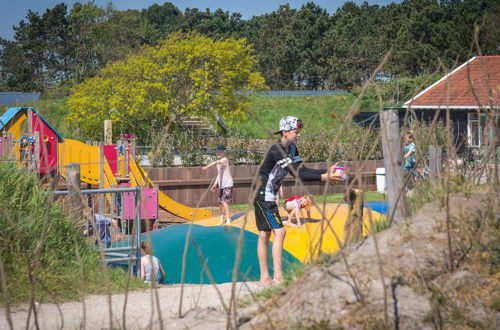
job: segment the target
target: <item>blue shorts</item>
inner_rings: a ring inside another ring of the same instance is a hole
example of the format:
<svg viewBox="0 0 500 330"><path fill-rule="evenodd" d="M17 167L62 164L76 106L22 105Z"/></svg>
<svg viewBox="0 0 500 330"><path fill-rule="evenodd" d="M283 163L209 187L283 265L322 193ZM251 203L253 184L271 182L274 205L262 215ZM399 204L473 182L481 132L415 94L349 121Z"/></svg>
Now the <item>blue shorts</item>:
<svg viewBox="0 0 500 330"><path fill-rule="evenodd" d="M407 173L412 172L412 174L415 178L417 176L417 172L414 170L416 162L406 162L404 167Z"/></svg>
<svg viewBox="0 0 500 330"><path fill-rule="evenodd" d="M269 202L256 200L254 201L255 213L256 225L259 231L270 231L276 229L283 228L283 224L281 219L279 213L278 205L274 202Z"/></svg>

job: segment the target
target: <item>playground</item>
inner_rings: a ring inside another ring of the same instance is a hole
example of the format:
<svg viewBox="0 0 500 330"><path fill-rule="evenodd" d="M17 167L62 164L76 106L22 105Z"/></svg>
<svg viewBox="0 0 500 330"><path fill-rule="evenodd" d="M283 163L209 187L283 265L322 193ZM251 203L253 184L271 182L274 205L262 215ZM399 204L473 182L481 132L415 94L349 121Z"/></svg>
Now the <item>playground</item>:
<svg viewBox="0 0 500 330"><path fill-rule="evenodd" d="M258 235L253 211L232 212L231 223L226 226L217 226L218 219L210 210L181 204L168 196L149 177L146 170L136 162L132 144L127 141L119 141L115 144L103 144L93 145L76 140L66 139L34 108L30 107L9 108L2 116L0 128L4 133L0 140L0 150L4 156L13 157L19 161L19 166L25 166L38 173L41 180L45 182L58 179L65 180L68 190L54 192L60 196L67 195L66 209L76 217L83 216L83 209L90 207L94 213L104 214L118 220L124 235L122 240L113 239L110 246L98 245L104 252L106 263L127 267L130 263L136 267L140 258L138 244L146 240L151 242L154 253L168 271L166 283L220 283L231 282L236 275L237 281L258 280L258 262L255 253ZM357 229L364 235L369 234L375 223L384 220L386 211L381 203L362 203L359 199L357 205L345 203L328 203L324 205L314 205L302 228L287 228L287 237L283 253L283 266L286 271L295 265L310 262L322 254L336 252L346 239L346 220L357 218L362 220L363 225ZM160 228L158 218L160 209L185 220L185 223ZM76 178L72 170L76 165L79 173ZM285 220L288 214L282 209L281 215ZM27 141L29 146L21 146ZM240 263L235 267L235 260Z"/></svg>

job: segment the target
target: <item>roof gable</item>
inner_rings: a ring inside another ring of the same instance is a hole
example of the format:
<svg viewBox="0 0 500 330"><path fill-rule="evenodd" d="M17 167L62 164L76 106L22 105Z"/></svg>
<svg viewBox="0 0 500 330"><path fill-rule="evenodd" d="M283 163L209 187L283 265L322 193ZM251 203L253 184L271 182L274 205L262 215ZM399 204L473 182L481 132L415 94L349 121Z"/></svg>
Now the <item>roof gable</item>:
<svg viewBox="0 0 500 330"><path fill-rule="evenodd" d="M471 109L495 107L500 106L500 56L478 56L472 58L417 95L411 100L404 103L403 107L422 108L426 108L431 109L449 107L454 108L466 108Z"/></svg>

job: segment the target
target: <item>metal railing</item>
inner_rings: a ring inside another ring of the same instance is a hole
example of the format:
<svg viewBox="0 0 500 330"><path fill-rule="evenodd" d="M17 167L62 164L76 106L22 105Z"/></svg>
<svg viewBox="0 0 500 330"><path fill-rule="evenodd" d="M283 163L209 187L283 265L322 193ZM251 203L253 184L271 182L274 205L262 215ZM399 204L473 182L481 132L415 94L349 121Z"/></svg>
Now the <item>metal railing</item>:
<svg viewBox="0 0 500 330"><path fill-rule="evenodd" d="M92 189L80 190L79 193L88 195L89 194L121 194L121 201L125 200L122 193L131 192L135 193L134 203L135 211L133 223L133 227L132 242L129 241L129 246L117 247L107 247L102 244L98 245L103 247L103 255L104 253L106 263L113 264L127 262L130 264L135 263L137 275L140 271L140 256L141 230L140 207L140 187L135 187L133 188L119 188L97 189ZM70 191L53 191L52 193L57 196L69 195ZM127 251L130 253L120 253ZM122 205L122 211L123 209L123 203Z"/></svg>

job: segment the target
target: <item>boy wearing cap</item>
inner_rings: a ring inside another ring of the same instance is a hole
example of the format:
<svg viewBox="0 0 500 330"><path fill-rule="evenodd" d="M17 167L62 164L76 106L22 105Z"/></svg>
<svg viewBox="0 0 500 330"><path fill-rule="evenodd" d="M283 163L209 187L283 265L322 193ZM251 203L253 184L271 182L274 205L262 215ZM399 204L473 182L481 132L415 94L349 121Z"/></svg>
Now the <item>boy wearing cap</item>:
<svg viewBox="0 0 500 330"><path fill-rule="evenodd" d="M256 197L254 202L256 223L259 233L257 251L260 269L260 283L265 284L279 284L283 282L282 265L282 250L286 232L279 214L277 198L283 179L289 173L303 181L324 181L329 180L335 184L342 182L341 176L336 172L333 165L329 171L311 169L301 166L302 162L296 145L302 126L301 120L292 116L287 116L280 119L279 131L274 134L281 134L281 138L270 147L259 170L259 184ZM275 236L273 241L272 252L274 271L274 279L270 278L268 267L268 257L267 253L271 230Z"/></svg>
<svg viewBox="0 0 500 330"><path fill-rule="evenodd" d="M227 226L231 222L229 210L229 203L231 202L233 193L233 180L232 176L230 172L228 159L225 157L225 153L226 147L221 145L216 148L216 156L218 159L210 164L202 168L202 170L206 170L213 166L217 166L217 176L211 188L212 192L216 191L217 185L219 188L218 201L220 205L220 219L218 225L222 225L225 217L225 223Z"/></svg>

